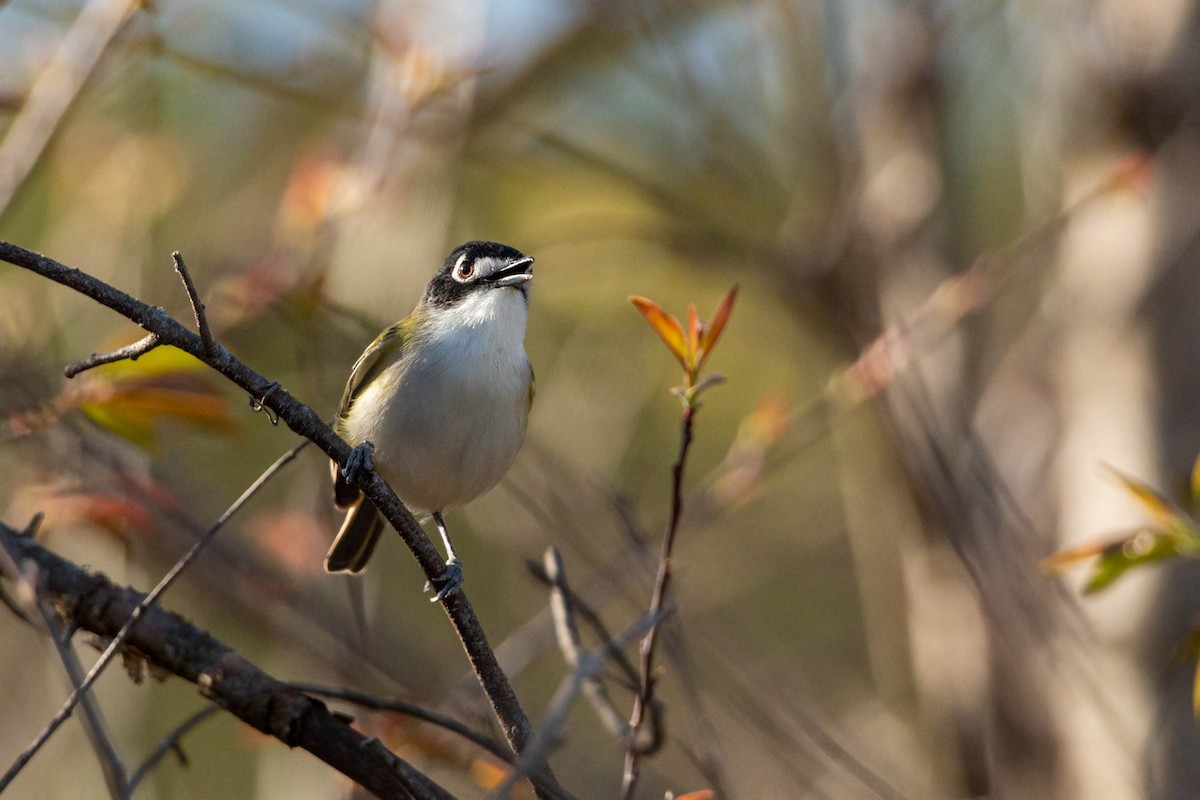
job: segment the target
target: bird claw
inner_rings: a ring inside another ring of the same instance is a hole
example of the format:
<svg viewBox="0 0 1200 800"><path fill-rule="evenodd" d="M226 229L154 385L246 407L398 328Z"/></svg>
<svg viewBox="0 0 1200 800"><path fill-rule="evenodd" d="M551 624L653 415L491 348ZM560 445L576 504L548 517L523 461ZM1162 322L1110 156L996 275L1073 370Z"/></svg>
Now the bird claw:
<svg viewBox="0 0 1200 800"><path fill-rule="evenodd" d="M367 441L354 446L341 469L341 473L347 482L356 486L366 472L373 471L375 466L373 460L374 445Z"/></svg>
<svg viewBox="0 0 1200 800"><path fill-rule="evenodd" d="M460 562L455 558L451 558L446 565L446 569L441 575L425 584L424 591L428 592L435 587L439 590L429 602L437 602L459 591L464 578L463 570Z"/></svg>

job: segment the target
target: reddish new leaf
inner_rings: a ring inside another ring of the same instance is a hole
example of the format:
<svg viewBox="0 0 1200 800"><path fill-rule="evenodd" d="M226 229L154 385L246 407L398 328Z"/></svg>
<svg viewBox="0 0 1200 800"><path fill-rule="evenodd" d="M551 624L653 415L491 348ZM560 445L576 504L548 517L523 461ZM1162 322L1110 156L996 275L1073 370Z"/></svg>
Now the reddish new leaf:
<svg viewBox="0 0 1200 800"><path fill-rule="evenodd" d="M713 317L707 324L700 345L700 364L696 364L698 368L716 344L728 321L739 290L739 285L735 284L723 295L716 308Z"/></svg>
<svg viewBox="0 0 1200 800"><path fill-rule="evenodd" d="M686 370L688 368L687 349L683 328L678 319L665 312L660 305L646 298L638 296L630 296L630 300L664 342Z"/></svg>
<svg viewBox="0 0 1200 800"><path fill-rule="evenodd" d="M693 381L699 365L698 360L702 360L703 356L701 349L701 338L704 325L700 320L694 304L689 304L688 324L686 333L687 339L686 366Z"/></svg>

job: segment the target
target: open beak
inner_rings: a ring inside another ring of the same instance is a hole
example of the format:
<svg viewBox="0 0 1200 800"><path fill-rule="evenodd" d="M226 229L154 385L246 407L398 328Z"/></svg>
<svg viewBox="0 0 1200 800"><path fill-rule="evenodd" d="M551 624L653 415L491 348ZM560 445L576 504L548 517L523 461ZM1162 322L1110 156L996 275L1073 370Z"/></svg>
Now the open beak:
<svg viewBox="0 0 1200 800"><path fill-rule="evenodd" d="M495 286L510 286L519 287L533 278L532 267L535 258L526 256L513 262L493 275L491 279Z"/></svg>

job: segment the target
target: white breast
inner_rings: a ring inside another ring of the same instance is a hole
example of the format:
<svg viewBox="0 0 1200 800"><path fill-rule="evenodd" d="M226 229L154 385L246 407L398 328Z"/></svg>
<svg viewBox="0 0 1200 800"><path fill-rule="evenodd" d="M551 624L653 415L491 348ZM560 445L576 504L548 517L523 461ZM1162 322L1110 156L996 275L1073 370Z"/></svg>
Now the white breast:
<svg viewBox="0 0 1200 800"><path fill-rule="evenodd" d="M504 288L475 292L451 309L435 310L420 343L384 371L356 401L345 427L352 442L373 441L377 468L405 503L416 511L440 511L469 501L496 485L514 461L524 436L531 371L523 345L526 317L526 300L518 289ZM379 401L395 391L390 402Z"/></svg>

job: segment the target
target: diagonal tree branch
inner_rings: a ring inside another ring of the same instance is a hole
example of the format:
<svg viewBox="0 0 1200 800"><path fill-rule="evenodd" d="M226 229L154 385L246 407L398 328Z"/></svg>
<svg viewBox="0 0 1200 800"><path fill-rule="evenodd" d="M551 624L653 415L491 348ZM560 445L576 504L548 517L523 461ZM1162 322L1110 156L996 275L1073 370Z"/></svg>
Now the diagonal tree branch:
<svg viewBox="0 0 1200 800"><path fill-rule="evenodd" d="M33 607L42 623L42 632L48 635L57 651L72 686L77 693L84 680L84 671L78 657L70 645L71 628L64 625L47 600L35 567L24 570L18 566L4 546L0 542L0 574L12 574L19 585L18 597L26 601L25 605ZM106 730L106 725L95 695L83 694L80 701L84 731L96 752L110 796L117 800L126 800L132 791L132 784L128 782L124 766ZM35 526L31 524L22 535L28 537ZM33 623L33 614L21 614Z"/></svg>
<svg viewBox="0 0 1200 800"><path fill-rule="evenodd" d="M368 738L329 711L323 703L294 690L261 670L218 640L161 607L150 606L133 629L126 643L149 661L197 685L206 697L257 729L293 747L305 749L382 798L449 798L453 796L403 761L395 771L364 747ZM30 562L37 570L45 591L66 623L105 637L115 636L145 597L141 592L114 584L104 576L86 571L0 523L0 541L19 566Z"/></svg>
<svg viewBox="0 0 1200 800"><path fill-rule="evenodd" d="M92 0L84 5L52 59L40 73L18 115L12 122L0 143L0 214L4 211L22 183L33 168L66 112L82 88L111 41L119 32L130 15L139 5L132 0Z"/></svg>
<svg viewBox="0 0 1200 800"><path fill-rule="evenodd" d="M77 704L86 698L90 688L123 647L138 622L147 611L204 550L233 515L283 466L290 462L308 442L304 441L282 456L258 478L192 546L133 610L99 657L60 709L33 742L0 778L0 793L4 790L58 728L72 713Z"/></svg>
<svg viewBox="0 0 1200 800"><path fill-rule="evenodd" d="M278 415L293 431L312 441L339 465L344 463L351 450L311 408L296 399L286 390L253 370L216 341L210 349L199 334L192 332L159 308L153 307L88 274L8 242L0 241L0 260L22 267L74 290L119 313L160 338L161 342L185 351L225 376ZM442 603L510 746L521 754L533 736L533 730L491 648L464 590L448 595ZM428 579L434 580L445 572L445 562L410 513L382 478L372 472L361 481L361 489L399 533ZM540 764L533 770L535 790L541 798L550 796L539 784L558 789L548 765Z"/></svg>

